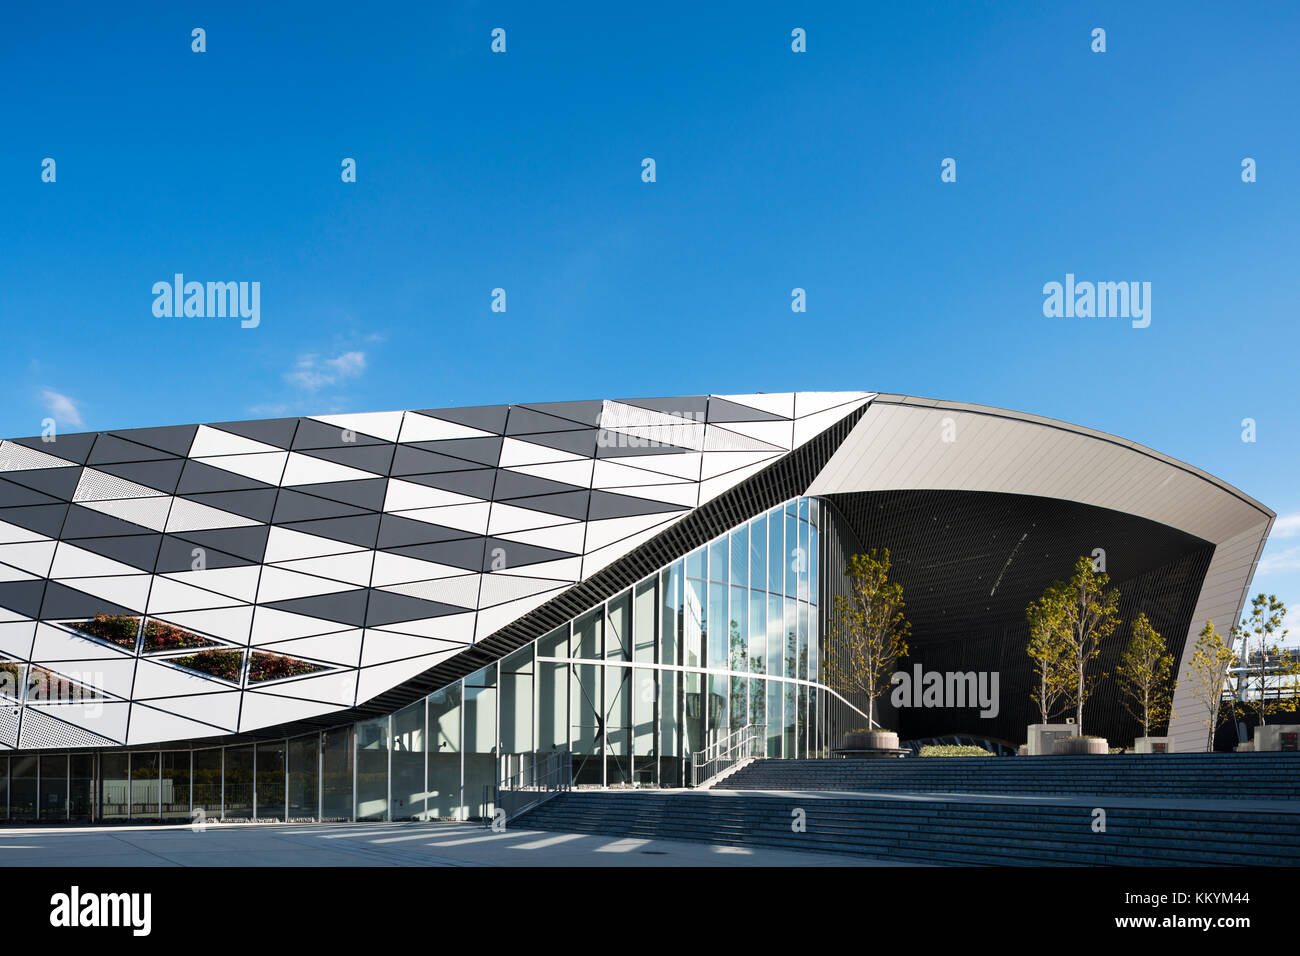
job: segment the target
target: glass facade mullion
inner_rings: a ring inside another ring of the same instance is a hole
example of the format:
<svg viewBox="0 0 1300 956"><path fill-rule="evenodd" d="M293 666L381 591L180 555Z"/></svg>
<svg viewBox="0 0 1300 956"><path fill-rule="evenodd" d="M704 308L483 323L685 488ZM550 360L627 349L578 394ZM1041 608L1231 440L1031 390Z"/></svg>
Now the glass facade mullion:
<svg viewBox="0 0 1300 956"><path fill-rule="evenodd" d="M504 772L523 770L537 753L569 750L577 785L678 787L686 783L692 753L749 724L759 729L768 757L798 757L823 754L830 724L844 719L820 686L818 523L821 509L815 499L794 499L722 534L543 636L388 715L295 738L184 750L0 756L0 812L12 819L179 820L191 815L234 820L407 820L488 818L494 813L495 786Z"/></svg>

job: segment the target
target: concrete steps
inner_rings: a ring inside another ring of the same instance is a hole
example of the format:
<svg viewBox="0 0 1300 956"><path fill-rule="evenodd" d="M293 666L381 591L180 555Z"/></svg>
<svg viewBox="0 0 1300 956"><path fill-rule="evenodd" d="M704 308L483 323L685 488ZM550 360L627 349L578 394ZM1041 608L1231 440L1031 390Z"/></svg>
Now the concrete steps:
<svg viewBox="0 0 1300 956"><path fill-rule="evenodd" d="M1282 805L1277 811L1107 807L1106 833L1092 832L1092 807L1085 803L1069 805L896 798L837 798L815 793L771 794L686 791L574 791L561 795L516 820L516 827L645 838L705 841L736 846L761 846L840 853L921 863L971 865L1207 865L1294 866L1300 863L1300 805ZM806 833L791 830L796 808L806 814Z"/></svg>
<svg viewBox="0 0 1300 956"><path fill-rule="evenodd" d="M1159 798L1179 798L1300 801L1300 753L1235 754L1201 754L1019 757L1011 758L916 758L860 760L756 760L726 778L727 790L831 790L869 792L925 792L1054 795L1093 794Z"/></svg>

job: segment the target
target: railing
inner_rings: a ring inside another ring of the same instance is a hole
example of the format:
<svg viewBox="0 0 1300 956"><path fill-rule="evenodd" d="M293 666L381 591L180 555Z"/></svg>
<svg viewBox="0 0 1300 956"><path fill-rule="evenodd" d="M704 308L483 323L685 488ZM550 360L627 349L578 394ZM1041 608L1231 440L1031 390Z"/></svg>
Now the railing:
<svg viewBox="0 0 1300 956"><path fill-rule="evenodd" d="M749 724L735 731L703 750L692 754L691 787L700 787L709 783L722 774L732 769L742 762L753 758L759 754L762 747L764 730L762 726Z"/></svg>
<svg viewBox="0 0 1300 956"><path fill-rule="evenodd" d="M504 811L506 822L562 793L572 789L572 755L569 750L532 753L503 754L500 761L500 777L493 790L491 806ZM485 793L484 804L488 803L489 794Z"/></svg>

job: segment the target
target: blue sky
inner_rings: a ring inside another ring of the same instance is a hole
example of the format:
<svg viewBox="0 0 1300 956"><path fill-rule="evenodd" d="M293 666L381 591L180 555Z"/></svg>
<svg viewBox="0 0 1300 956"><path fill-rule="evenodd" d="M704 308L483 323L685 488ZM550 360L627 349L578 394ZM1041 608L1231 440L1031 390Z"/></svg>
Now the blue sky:
<svg viewBox="0 0 1300 956"><path fill-rule="evenodd" d="M1296 379L1300 188L1296 4L880 4L658 3L654 7L519 3L223 3L6 4L0 14L4 147L0 152L0 308L6 337L0 435L34 435L49 414L67 431L300 414L577 398L858 388L956 399L1036 412L1117 433L1209 470L1274 508L1281 517L1255 585L1300 605L1300 412ZM236 319L155 318L151 285L178 272L196 280L261 282L261 325L243 330ZM1044 318L1042 286L1071 272L1081 280L1151 282L1151 321ZM357 159L358 182L340 182L342 158ZM790 312L792 288L807 289L807 313ZM939 181L944 157L957 159L957 183ZM807 30L807 53L790 51L792 28ZM207 53L191 52L192 28L207 30ZM1256 159L1258 182L1241 182L1242 158ZM507 53L490 52L494 27L506 29ZM507 313L489 310L495 287L507 290ZM1089 50L1094 27L1107 30L1105 54ZM655 158L657 182L641 182L642 158ZM1257 420L1257 442L1240 440L1245 417ZM41 182L43 158L56 159L56 182Z"/></svg>

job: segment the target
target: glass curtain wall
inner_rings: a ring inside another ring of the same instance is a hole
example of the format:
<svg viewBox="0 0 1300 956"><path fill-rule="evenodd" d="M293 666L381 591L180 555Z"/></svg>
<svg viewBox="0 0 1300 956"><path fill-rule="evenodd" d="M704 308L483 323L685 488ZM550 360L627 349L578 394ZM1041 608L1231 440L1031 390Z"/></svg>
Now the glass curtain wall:
<svg viewBox="0 0 1300 956"><path fill-rule="evenodd" d="M778 506L712 541L526 646L390 715L291 739L186 751L4 756L0 761L3 808L9 819L183 820L200 811L209 819L357 821L479 819L491 816L498 775L521 768L536 753L570 750L576 785L677 787L689 783L691 755L746 727L758 733L767 756L793 758L824 752L828 706L841 707L820 684L818 593L819 511L817 499L799 498Z"/></svg>

